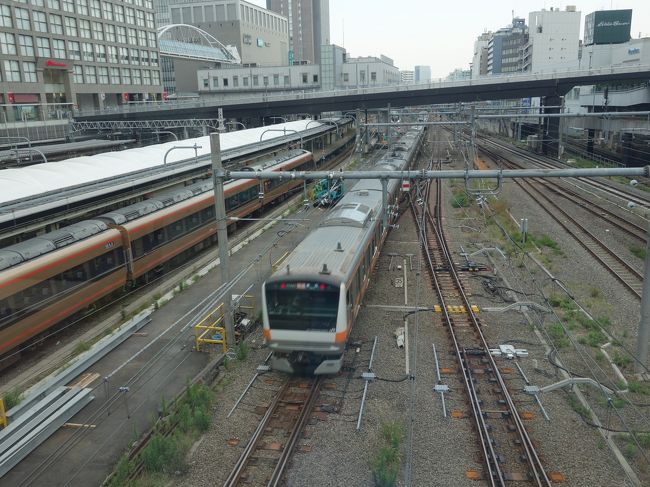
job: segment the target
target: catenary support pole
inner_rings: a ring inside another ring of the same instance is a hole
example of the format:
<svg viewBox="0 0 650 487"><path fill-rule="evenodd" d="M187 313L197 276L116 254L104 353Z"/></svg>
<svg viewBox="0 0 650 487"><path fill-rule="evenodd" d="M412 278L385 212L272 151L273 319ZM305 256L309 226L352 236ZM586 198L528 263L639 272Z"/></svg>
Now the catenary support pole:
<svg viewBox="0 0 650 487"><path fill-rule="evenodd" d="M227 230L225 205L223 184L224 182L224 173L221 159L220 148L220 136L218 132L210 134L212 169L214 186L215 204L215 213L217 225L217 231L220 261L221 279L224 286L228 286L230 280L229 257L229 251ZM235 345L234 327L233 323L231 290L228 288L224 301L224 315L227 349L233 349Z"/></svg>
<svg viewBox="0 0 650 487"><path fill-rule="evenodd" d="M387 187L388 183L388 179L382 177L381 181L382 187L382 224L383 222L382 231L383 231L387 228L388 222L388 207L387 203L388 197L388 192Z"/></svg>
<svg viewBox="0 0 650 487"><path fill-rule="evenodd" d="M650 335L650 237L646 244L646 252L644 268L644 276L642 294L641 311L641 315L638 332L637 345L637 355L638 361L635 365L636 372L640 374L645 372L648 365L648 350ZM650 234L650 221L648 233Z"/></svg>

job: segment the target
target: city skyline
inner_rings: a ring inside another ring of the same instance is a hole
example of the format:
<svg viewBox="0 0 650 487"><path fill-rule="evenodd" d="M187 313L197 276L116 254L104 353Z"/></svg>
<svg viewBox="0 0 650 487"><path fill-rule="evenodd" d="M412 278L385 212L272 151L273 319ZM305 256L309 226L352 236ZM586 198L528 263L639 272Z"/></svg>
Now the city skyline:
<svg viewBox="0 0 650 487"><path fill-rule="evenodd" d="M549 2L545 1L501 1L496 5L472 0L455 4L447 4L443 12L431 2L424 0L407 0L404 4L410 8L395 9L394 2L383 0L330 0L330 31L331 42L345 48L351 56L379 55L383 54L393 59L400 70L413 70L415 65L430 65L432 79L443 78L458 68L468 69L472 59L474 40L483 32L497 30L509 24L513 15L528 20L529 12L553 8L565 9L567 5L575 5L577 10L581 12L581 40L585 15L597 10L624 9L633 9L631 33L633 38L650 36L650 2L639 0L615 1L605 2L592 0L588 1ZM266 6L265 0L251 0L254 4ZM431 15L413 15L417 11L425 12ZM430 26L434 21L437 30Z"/></svg>

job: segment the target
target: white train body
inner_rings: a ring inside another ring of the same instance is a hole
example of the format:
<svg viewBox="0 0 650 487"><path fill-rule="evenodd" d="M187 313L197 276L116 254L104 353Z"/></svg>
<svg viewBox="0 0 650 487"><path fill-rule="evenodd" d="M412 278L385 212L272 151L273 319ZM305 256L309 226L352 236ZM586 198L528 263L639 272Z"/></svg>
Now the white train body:
<svg viewBox="0 0 650 487"><path fill-rule="evenodd" d="M334 374L340 370L344 351L354 321L358 313L373 268L386 235L382 214L382 187L380 179L359 180L289 256L282 267L263 284L262 293L264 337L273 353L271 368L292 373ZM417 126L408 132L396 143L391 152L378 161L373 170L402 170L410 167L419 152L424 130ZM388 204L395 204L401 184L398 180L390 179L388 185Z"/></svg>

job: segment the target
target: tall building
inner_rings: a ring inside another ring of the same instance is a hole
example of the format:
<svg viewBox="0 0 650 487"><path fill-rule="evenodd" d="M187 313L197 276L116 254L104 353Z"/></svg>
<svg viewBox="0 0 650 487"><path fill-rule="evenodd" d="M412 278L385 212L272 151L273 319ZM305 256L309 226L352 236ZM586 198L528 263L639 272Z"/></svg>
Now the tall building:
<svg viewBox="0 0 650 487"><path fill-rule="evenodd" d="M525 23L525 19L519 18L513 18L512 24L495 32L489 40L488 47L487 74L495 74L520 71L522 70L521 62L523 50L528 42L528 28Z"/></svg>
<svg viewBox="0 0 650 487"><path fill-rule="evenodd" d="M334 90L339 83L342 77L342 69L343 65L346 61L346 53L345 49L334 44L322 44L321 49L320 63L321 69L321 83L323 91L329 91Z"/></svg>
<svg viewBox="0 0 650 487"><path fill-rule="evenodd" d="M400 72L400 79L401 83L406 84L413 84L414 82L414 71L408 70L403 70L401 71Z"/></svg>
<svg viewBox="0 0 650 487"><path fill-rule="evenodd" d="M416 65L414 69L414 83L429 83L431 80L431 70L430 66Z"/></svg>
<svg viewBox="0 0 650 487"><path fill-rule="evenodd" d="M475 78L486 75L488 72L488 48L489 42L492 36L492 32L485 32L477 38L474 44L474 51L471 66L471 78Z"/></svg>
<svg viewBox="0 0 650 487"><path fill-rule="evenodd" d="M565 11L552 8L548 10L543 10L529 13L529 38L528 43L523 50L521 71L537 73L553 69L566 69L579 67L578 66L580 23L581 13L573 6L567 6Z"/></svg>
<svg viewBox="0 0 650 487"><path fill-rule="evenodd" d="M270 65L287 65L289 48L289 26L287 18L243 0L154 0L161 19L160 25L173 24L187 24L195 26L212 35L222 43L236 47L243 64Z"/></svg>
<svg viewBox="0 0 650 487"><path fill-rule="evenodd" d="M0 4L0 102L6 121L22 120L26 121L48 118L38 111L52 110L45 103L68 103L83 109L101 108L160 97L162 93L158 46L152 0L123 1L117 0L35 0L28 3L15 1Z"/></svg>
<svg viewBox="0 0 650 487"><path fill-rule="evenodd" d="M289 28L289 64L306 62L319 65L321 52L320 46L330 44L329 11L329 0L267 0L267 9L280 14L288 18Z"/></svg>

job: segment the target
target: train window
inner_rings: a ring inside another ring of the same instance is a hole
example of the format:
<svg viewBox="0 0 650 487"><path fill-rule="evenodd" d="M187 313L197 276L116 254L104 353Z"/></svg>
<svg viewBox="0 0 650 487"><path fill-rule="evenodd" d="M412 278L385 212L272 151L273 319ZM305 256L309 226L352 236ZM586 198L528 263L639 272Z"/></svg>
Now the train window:
<svg viewBox="0 0 650 487"><path fill-rule="evenodd" d="M167 241L175 239L181 236L185 233L184 225L183 224L183 220L179 220L174 222L166 227L167 237Z"/></svg>
<svg viewBox="0 0 650 487"><path fill-rule="evenodd" d="M139 238L132 242L131 249L132 247L132 257L135 259L140 257L145 254L144 253L144 245L143 238Z"/></svg>
<svg viewBox="0 0 650 487"><path fill-rule="evenodd" d="M334 332L336 328L336 323L340 290L335 286L317 283L292 283L293 287L277 283L266 286L266 295L267 309L271 329L325 331Z"/></svg>
<svg viewBox="0 0 650 487"><path fill-rule="evenodd" d="M146 235L142 239L143 241L144 253L150 252L165 243L165 233L164 228L160 228Z"/></svg>
<svg viewBox="0 0 650 487"><path fill-rule="evenodd" d="M192 214L184 219L185 228L189 231L193 230L199 226L200 226L201 222L200 213L198 212Z"/></svg>
<svg viewBox="0 0 650 487"><path fill-rule="evenodd" d="M201 210L200 215L202 224L203 223L214 222L216 217L215 216L215 209L213 205L211 205Z"/></svg>

